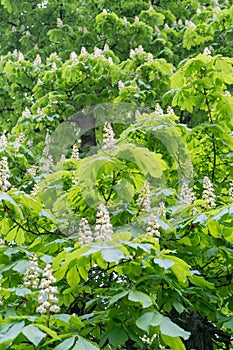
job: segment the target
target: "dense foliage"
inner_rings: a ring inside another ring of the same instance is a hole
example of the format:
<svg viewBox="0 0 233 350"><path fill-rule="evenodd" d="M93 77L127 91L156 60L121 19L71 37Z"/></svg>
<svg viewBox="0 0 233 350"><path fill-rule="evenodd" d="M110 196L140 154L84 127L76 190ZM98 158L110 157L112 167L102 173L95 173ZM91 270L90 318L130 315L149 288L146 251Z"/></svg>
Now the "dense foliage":
<svg viewBox="0 0 233 350"><path fill-rule="evenodd" d="M94 0L34 1L0 0L1 23L0 64L0 151L0 349L30 350L35 349L111 350L124 349L218 350L231 349L233 329L233 291L232 286L233 244L233 88L233 7L229 1L202 1Z"/></svg>

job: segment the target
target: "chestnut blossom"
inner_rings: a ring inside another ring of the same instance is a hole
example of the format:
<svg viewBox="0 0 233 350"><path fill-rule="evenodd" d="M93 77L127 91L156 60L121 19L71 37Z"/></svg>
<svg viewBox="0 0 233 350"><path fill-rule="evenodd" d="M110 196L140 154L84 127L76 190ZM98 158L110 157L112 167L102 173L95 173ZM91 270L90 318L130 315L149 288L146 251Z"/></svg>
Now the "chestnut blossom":
<svg viewBox="0 0 233 350"><path fill-rule="evenodd" d="M57 18L57 27L59 28L63 26L63 22L62 22L61 18Z"/></svg>
<svg viewBox="0 0 233 350"><path fill-rule="evenodd" d="M203 180L203 190L202 199L206 202L204 206L207 208L212 207L210 208L214 208L216 205L215 201L216 197L215 193L214 195L214 190L213 185L209 177L205 176Z"/></svg>
<svg viewBox="0 0 233 350"><path fill-rule="evenodd" d="M36 171L37 169L36 165L32 165L31 167L27 169L27 174L33 177L37 176L36 175Z"/></svg>
<svg viewBox="0 0 233 350"><path fill-rule="evenodd" d="M35 196L36 197L38 195L39 191L39 185L37 184L35 184L32 189L30 193L31 196Z"/></svg>
<svg viewBox="0 0 233 350"><path fill-rule="evenodd" d="M209 48L207 47L206 46L203 52L204 55L211 55L211 52Z"/></svg>
<svg viewBox="0 0 233 350"><path fill-rule="evenodd" d="M7 145L7 139L5 133L5 131L0 137L0 148L5 148Z"/></svg>
<svg viewBox="0 0 233 350"><path fill-rule="evenodd" d="M87 219L86 218L82 218L80 222L80 224L78 232L79 238L78 236L78 241L82 244L88 244L94 241L93 236L90 225L89 224Z"/></svg>
<svg viewBox="0 0 233 350"><path fill-rule="evenodd" d="M8 190L11 186L10 182L8 180L10 177L10 170L8 165L8 161L7 157L3 157L1 161L0 162L0 190L3 191L3 192Z"/></svg>
<svg viewBox="0 0 233 350"><path fill-rule="evenodd" d="M115 136L114 133L113 129L110 123L109 122L105 122L103 130L103 149L111 149L115 143L116 141L114 137Z"/></svg>
<svg viewBox="0 0 233 350"><path fill-rule="evenodd" d="M18 138L15 139L14 144L14 148L16 152L18 152L21 145L23 143L25 139L25 137L24 133L21 132Z"/></svg>
<svg viewBox="0 0 233 350"><path fill-rule="evenodd" d="M155 113L159 116L163 116L163 110L159 104L159 103L156 104Z"/></svg>
<svg viewBox="0 0 233 350"><path fill-rule="evenodd" d="M80 160L79 155L79 150L76 144L74 144L72 150L71 159Z"/></svg>
<svg viewBox="0 0 233 350"><path fill-rule="evenodd" d="M174 111L172 107L170 106L168 106L167 109L167 115L173 115L174 113Z"/></svg>
<svg viewBox="0 0 233 350"><path fill-rule="evenodd" d="M146 181L145 181L142 187L141 192L139 195L139 196L136 201L136 205L143 211L151 212L151 201L149 197L150 196L149 183Z"/></svg>
<svg viewBox="0 0 233 350"><path fill-rule="evenodd" d="M81 55L86 55L87 53L87 51L85 47L82 47L81 50Z"/></svg>
<svg viewBox="0 0 233 350"><path fill-rule="evenodd" d="M150 220L147 227L146 232L147 230L147 235L150 236L154 237L155 238L157 242L159 242L159 238L161 234L160 233L158 229L160 228L160 226L155 216L153 214L150 216Z"/></svg>
<svg viewBox="0 0 233 350"><path fill-rule="evenodd" d="M27 268L24 277L24 281L23 285L28 288L37 289L39 285L40 280L39 277L40 270L38 266L38 260L37 256L34 256L30 258L30 262L31 266Z"/></svg>
<svg viewBox="0 0 233 350"><path fill-rule="evenodd" d="M157 211L157 215L160 216L166 217L166 209L165 205L163 201L160 201L158 210Z"/></svg>
<svg viewBox="0 0 233 350"><path fill-rule="evenodd" d="M100 49L96 47L94 47L94 56L97 57L102 56L103 55L103 51Z"/></svg>
<svg viewBox="0 0 233 350"><path fill-rule="evenodd" d="M98 209L99 209L96 216L96 223L94 231L94 237L95 241L102 241L111 240L111 235L113 234L112 225L110 221L110 218L109 213L107 209L104 204L101 204Z"/></svg>
<svg viewBox="0 0 233 350"><path fill-rule="evenodd" d="M74 52L76 51L72 51L70 54L70 58L74 64L75 63L77 62L77 57L78 57L76 53Z"/></svg>
<svg viewBox="0 0 233 350"><path fill-rule="evenodd" d="M39 54L37 54L35 59L33 63L34 66L37 66L41 64L42 62L41 58Z"/></svg>
<svg viewBox="0 0 233 350"><path fill-rule="evenodd" d="M57 287L52 285L56 282L55 278L52 274L52 268L50 264L46 264L40 283L39 287L39 291L38 302L40 305L36 308L36 312L37 312L41 314L47 314L51 312L52 312L56 313L60 311L60 307L58 305L58 299L56 296L59 292Z"/></svg>
<svg viewBox="0 0 233 350"><path fill-rule="evenodd" d="M123 88L124 90L125 85L124 84L120 79L118 82L118 89L120 92Z"/></svg>
<svg viewBox="0 0 233 350"><path fill-rule="evenodd" d="M193 204L195 200L195 197L193 192L185 182L182 185L180 193L178 199L178 204L182 205L186 205L188 206Z"/></svg>
<svg viewBox="0 0 233 350"><path fill-rule="evenodd" d="M22 117L29 118L31 116L31 112L27 106L24 111L22 113Z"/></svg>

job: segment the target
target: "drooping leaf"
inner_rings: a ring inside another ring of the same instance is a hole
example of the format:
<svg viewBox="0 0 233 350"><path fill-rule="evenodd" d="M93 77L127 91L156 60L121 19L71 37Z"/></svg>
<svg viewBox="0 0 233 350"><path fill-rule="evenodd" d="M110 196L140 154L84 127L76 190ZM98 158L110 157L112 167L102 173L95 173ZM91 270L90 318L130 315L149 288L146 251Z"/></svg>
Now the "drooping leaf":
<svg viewBox="0 0 233 350"><path fill-rule="evenodd" d="M135 290L133 290L129 292L128 299L135 302L138 302L143 305L142 306L143 308L147 308L152 305L152 301L150 297L146 294L142 292Z"/></svg>
<svg viewBox="0 0 233 350"><path fill-rule="evenodd" d="M25 327L24 328L22 332L27 338L30 342L31 342L37 347L41 341L42 339L46 337L46 333L45 333L40 330L34 325L29 325Z"/></svg>

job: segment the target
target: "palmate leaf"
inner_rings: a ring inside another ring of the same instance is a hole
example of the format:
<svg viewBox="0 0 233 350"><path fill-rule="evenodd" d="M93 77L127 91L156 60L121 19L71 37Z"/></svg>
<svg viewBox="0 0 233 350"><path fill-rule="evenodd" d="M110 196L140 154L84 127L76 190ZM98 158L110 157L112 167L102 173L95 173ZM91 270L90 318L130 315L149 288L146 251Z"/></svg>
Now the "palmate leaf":
<svg viewBox="0 0 233 350"><path fill-rule="evenodd" d="M86 340L80 336L79 336L78 340L75 345L72 349L73 350L99 350L99 347L96 345L94 345L90 342Z"/></svg>
<svg viewBox="0 0 233 350"><path fill-rule="evenodd" d="M184 339L188 339L190 335L190 333L185 331L180 327L174 323L167 317L163 316L163 315L156 311L151 311L153 312L148 312L139 317L136 322L137 327L145 331L149 334L150 328L150 327L154 327L159 326L159 327L161 334L166 335L170 337L183 337Z"/></svg>
<svg viewBox="0 0 233 350"><path fill-rule="evenodd" d="M67 350L71 348L73 345L75 341L75 337L71 337L65 340L53 349L56 350L63 350L67 349Z"/></svg>
<svg viewBox="0 0 233 350"><path fill-rule="evenodd" d="M137 302L141 304L143 308L147 308L151 306L152 305L152 301L150 297L146 294L140 291L134 290L133 290L129 292L128 299L134 302Z"/></svg>
<svg viewBox="0 0 233 350"><path fill-rule="evenodd" d="M16 322L11 324L7 324L4 326L0 328L0 344L2 344L16 338L21 332L23 330L25 323L26 322L22 321L20 322Z"/></svg>
<svg viewBox="0 0 233 350"><path fill-rule="evenodd" d="M29 341L33 343L36 347L38 346L42 339L46 337L46 333L45 333L40 330L35 326L33 325L28 325L30 326L26 326L23 330L22 333L26 336Z"/></svg>
<svg viewBox="0 0 233 350"><path fill-rule="evenodd" d="M118 158L123 160L130 161L136 164L137 167L145 174L150 174L153 178L158 178L162 177L164 171L167 167L166 163L162 160L160 155L150 151L146 148L142 147L138 147L130 143L121 143L118 149L115 153Z"/></svg>

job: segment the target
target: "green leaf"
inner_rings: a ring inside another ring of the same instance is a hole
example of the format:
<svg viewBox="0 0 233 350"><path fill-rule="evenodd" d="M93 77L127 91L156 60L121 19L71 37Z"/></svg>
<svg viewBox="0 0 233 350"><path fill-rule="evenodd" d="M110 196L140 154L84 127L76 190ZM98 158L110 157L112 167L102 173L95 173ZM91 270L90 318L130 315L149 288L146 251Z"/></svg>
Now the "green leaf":
<svg viewBox="0 0 233 350"><path fill-rule="evenodd" d="M41 331L36 327L33 325L29 325L25 327L22 332L27 338L30 342L31 342L36 346L38 346L42 339L46 337L46 333L45 333Z"/></svg>
<svg viewBox="0 0 233 350"><path fill-rule="evenodd" d="M71 267L67 273L66 277L68 284L72 287L76 286L80 281L80 276L77 270L77 268L78 267L75 266Z"/></svg>
<svg viewBox="0 0 233 350"><path fill-rule="evenodd" d="M121 345L124 345L128 338L128 336L123 327L119 327L121 328L116 328L109 333L108 336L109 341L112 345L117 347Z"/></svg>
<svg viewBox="0 0 233 350"><path fill-rule="evenodd" d="M190 282L193 283L193 284L203 288L207 287L207 288L211 289L215 289L215 287L214 283L209 282L205 280L205 278L201 276L191 275L189 278Z"/></svg>
<svg viewBox="0 0 233 350"><path fill-rule="evenodd" d="M185 346L179 337L170 337L166 335L162 334L161 337L165 344L169 346L171 349L176 350L186 350L186 348Z"/></svg>
<svg viewBox="0 0 233 350"><path fill-rule="evenodd" d="M170 259L162 258L155 258L154 261L156 264L165 269L167 269L173 266L174 265L174 261L168 260Z"/></svg>
<svg viewBox="0 0 233 350"><path fill-rule="evenodd" d="M142 292L134 290L130 291L130 292L128 296L128 299L134 302L138 302L142 304L143 308L147 308L152 305L152 301L150 297L146 294Z"/></svg>
<svg viewBox="0 0 233 350"><path fill-rule="evenodd" d="M99 346L98 348L96 345L94 345L90 342L79 336L78 340L72 350L99 350Z"/></svg>
<svg viewBox="0 0 233 350"><path fill-rule="evenodd" d="M75 337L70 337L72 338L69 338L64 341L54 348L54 350L64 350L68 349L67 350L71 348L73 346L75 339Z"/></svg>
<svg viewBox="0 0 233 350"><path fill-rule="evenodd" d="M104 261L109 262L114 262L118 263L119 261L125 257L124 253L120 250L112 246L106 245L102 247L101 252L102 256L104 260Z"/></svg>
<svg viewBox="0 0 233 350"><path fill-rule="evenodd" d="M221 236L221 230L220 225L217 221L209 219L207 222L207 224L210 234L215 238L220 238Z"/></svg>
<svg viewBox="0 0 233 350"><path fill-rule="evenodd" d="M5 342L16 338L21 332L24 327L25 323L24 321L21 322L13 323L7 331L5 334L0 333L0 343L4 343ZM1 329L0 331L1 333Z"/></svg>
<svg viewBox="0 0 233 350"><path fill-rule="evenodd" d="M37 327L41 329L41 330L45 332L53 338L54 340L58 340L59 338L58 334L57 333L46 326L41 324L37 324Z"/></svg>
<svg viewBox="0 0 233 350"><path fill-rule="evenodd" d="M162 321L160 324L160 332L165 335L167 335L171 337L183 337L185 340L189 338L190 334L190 332L187 332L174 323L167 317L163 317Z"/></svg>
<svg viewBox="0 0 233 350"><path fill-rule="evenodd" d="M151 311L153 312L148 312L139 317L136 322L137 327L149 333L149 330L150 326L155 327L160 325L164 316L158 312L156 311Z"/></svg>
<svg viewBox="0 0 233 350"><path fill-rule="evenodd" d="M112 297L109 302L109 306L110 306L116 302L121 299L129 293L129 291L124 291L122 292L117 294Z"/></svg>

